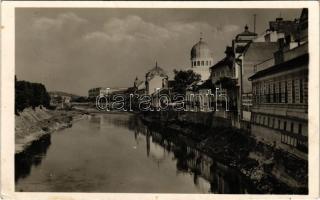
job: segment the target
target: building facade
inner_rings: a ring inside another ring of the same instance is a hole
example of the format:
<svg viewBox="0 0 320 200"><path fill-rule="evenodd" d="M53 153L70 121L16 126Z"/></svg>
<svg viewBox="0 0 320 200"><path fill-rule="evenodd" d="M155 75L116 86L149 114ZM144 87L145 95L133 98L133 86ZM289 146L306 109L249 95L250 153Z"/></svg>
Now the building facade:
<svg viewBox="0 0 320 200"><path fill-rule="evenodd" d="M89 89L88 94L88 98L91 99L96 99L97 96L103 95L107 94L107 88L99 87L95 87L97 88L93 88Z"/></svg>
<svg viewBox="0 0 320 200"><path fill-rule="evenodd" d="M309 67L308 38L308 13L307 9L303 9L295 31L289 34L291 39L279 39L279 50L274 53L274 58L261 63L256 66L256 72L251 78L253 90L253 104L251 120L252 128L252 134L262 141L276 146L294 154L299 157L308 160L308 77ZM295 45L290 44L295 42Z"/></svg>
<svg viewBox="0 0 320 200"><path fill-rule="evenodd" d="M261 66L262 70L258 71L251 78L253 89L253 104L251 120L252 125L251 130L254 135L265 142L287 150L302 158L307 159L308 139L308 60L309 56L308 51L308 42L293 49L281 52L283 59L279 61L275 53L274 65L268 66Z"/></svg>
<svg viewBox="0 0 320 200"><path fill-rule="evenodd" d="M168 87L168 76L166 72L160 67L158 65L156 61L156 66L146 73L145 80L146 93L147 95L151 95L157 91Z"/></svg>
<svg viewBox="0 0 320 200"><path fill-rule="evenodd" d="M225 57L217 63L210 68L211 70L211 76L210 74L211 81L215 88L219 88L219 94L224 94L221 96L226 96L229 106L229 110L234 110L236 106L237 102L237 93L235 71L235 67L234 63L235 55L232 47L227 46L225 52ZM220 105L225 105L225 102L221 102ZM221 101L224 101L224 98L222 98Z"/></svg>
<svg viewBox="0 0 320 200"><path fill-rule="evenodd" d="M246 25L243 32L236 35L235 39L232 41L232 45L235 56L235 64L234 62L235 68L235 78L238 79L242 73L242 64L243 54L245 50L247 45L255 39L257 38L257 34L253 32L249 31L249 27ZM238 87L240 83L241 82L238 82Z"/></svg>
<svg viewBox="0 0 320 200"><path fill-rule="evenodd" d="M111 95L119 93L122 93L128 89L129 88L119 87L114 88L100 87L95 87L97 88L93 88L88 91L88 99L91 100L96 100L97 95L98 96Z"/></svg>
<svg viewBox="0 0 320 200"><path fill-rule="evenodd" d="M246 128L250 128L251 111L252 105L252 83L247 79L255 73L255 66L260 63L273 58L274 52L276 52L278 48L278 42L262 42L252 41L247 45L245 50L243 54L241 70L240 83L240 106L241 104L240 111L240 115L242 123Z"/></svg>

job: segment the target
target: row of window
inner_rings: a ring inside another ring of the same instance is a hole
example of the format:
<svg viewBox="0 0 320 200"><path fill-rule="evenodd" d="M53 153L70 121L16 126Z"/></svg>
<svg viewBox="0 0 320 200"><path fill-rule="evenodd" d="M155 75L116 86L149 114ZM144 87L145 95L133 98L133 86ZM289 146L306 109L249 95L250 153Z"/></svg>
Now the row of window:
<svg viewBox="0 0 320 200"><path fill-rule="evenodd" d="M252 115L252 119L253 123L260 125L266 126L270 128L281 130L297 134L302 135L302 128L303 128L301 123L297 123L291 122L290 123L286 120L284 120L280 118L268 116L260 115Z"/></svg>
<svg viewBox="0 0 320 200"><path fill-rule="evenodd" d="M211 66L212 62L211 64L211 61L193 61L192 64L192 66Z"/></svg>
<svg viewBox="0 0 320 200"><path fill-rule="evenodd" d="M286 134L283 134L282 132L281 137L281 142L288 145L299 149L305 152L307 152L307 148L308 144L307 141L301 141L296 138Z"/></svg>
<svg viewBox="0 0 320 200"><path fill-rule="evenodd" d="M299 78L301 79L296 79L276 81L269 81L259 82L253 83L253 95L254 95L253 99L255 103L284 103L303 104L301 103L307 104L308 100L308 82L307 78Z"/></svg>
<svg viewBox="0 0 320 200"><path fill-rule="evenodd" d="M308 151L308 142L306 141L302 141L291 135L285 133L281 133L281 142L288 145L296 148L302 151L307 153Z"/></svg>
<svg viewBox="0 0 320 200"><path fill-rule="evenodd" d="M213 77L217 77L215 76L219 77L223 77L225 76L228 77L226 76L233 77L235 76L235 70L229 71L231 70L220 70L222 71L214 72L212 73Z"/></svg>
<svg viewBox="0 0 320 200"><path fill-rule="evenodd" d="M307 139L302 138L306 138L303 133L303 127L302 123L301 123L285 120L284 119L270 116L266 116L257 114L253 114L252 117L252 122L255 124L263 126L270 128L276 129L281 131L281 143L283 143L296 148L304 152L308 152L308 144Z"/></svg>
<svg viewBox="0 0 320 200"><path fill-rule="evenodd" d="M294 147L297 147L297 139L288 135L284 134L281 134L281 142Z"/></svg>

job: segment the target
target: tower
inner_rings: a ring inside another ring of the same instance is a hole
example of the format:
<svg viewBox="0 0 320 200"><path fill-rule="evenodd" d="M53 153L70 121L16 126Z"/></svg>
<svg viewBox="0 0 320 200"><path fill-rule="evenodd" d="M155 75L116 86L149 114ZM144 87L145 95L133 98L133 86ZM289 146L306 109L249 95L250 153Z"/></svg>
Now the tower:
<svg viewBox="0 0 320 200"><path fill-rule="evenodd" d="M208 45L203 39L202 33L201 32L199 42L198 42L192 47L191 52L191 69L196 73L201 75L201 80L206 80L209 78L210 74L210 68L213 63L213 58L212 53Z"/></svg>

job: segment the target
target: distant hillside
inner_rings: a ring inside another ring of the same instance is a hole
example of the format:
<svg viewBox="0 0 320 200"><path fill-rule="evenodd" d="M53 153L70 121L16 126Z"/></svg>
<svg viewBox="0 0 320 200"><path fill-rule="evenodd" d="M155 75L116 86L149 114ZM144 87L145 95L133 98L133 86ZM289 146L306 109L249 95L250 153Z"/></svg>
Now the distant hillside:
<svg viewBox="0 0 320 200"><path fill-rule="evenodd" d="M72 94L60 91L50 91L49 93L50 97L52 95L67 96L71 97L72 98L77 98L81 96L73 94Z"/></svg>

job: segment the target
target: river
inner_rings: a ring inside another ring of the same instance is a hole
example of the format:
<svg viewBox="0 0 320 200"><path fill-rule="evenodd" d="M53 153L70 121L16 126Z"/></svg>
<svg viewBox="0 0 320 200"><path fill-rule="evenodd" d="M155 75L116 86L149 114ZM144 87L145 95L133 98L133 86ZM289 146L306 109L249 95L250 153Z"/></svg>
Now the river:
<svg viewBox="0 0 320 200"><path fill-rule="evenodd" d="M215 162L213 158L194 149L191 144L180 140L164 128L160 130L156 130L142 123L136 115L125 113L127 114L97 114L86 119L74 123L72 127L48 135L35 142L23 153L16 155L15 175L16 191L33 192L88 192L163 193L212 193L227 194L254 193L254 187L238 172L220 163Z"/></svg>

